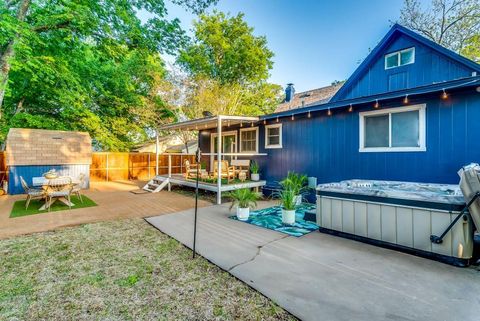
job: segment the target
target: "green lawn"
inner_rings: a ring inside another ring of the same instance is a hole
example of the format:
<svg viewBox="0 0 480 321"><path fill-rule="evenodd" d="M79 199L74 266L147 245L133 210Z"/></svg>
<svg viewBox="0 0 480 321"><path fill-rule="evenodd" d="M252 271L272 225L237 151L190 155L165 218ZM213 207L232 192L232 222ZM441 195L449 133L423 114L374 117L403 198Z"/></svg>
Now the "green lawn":
<svg viewBox="0 0 480 321"><path fill-rule="evenodd" d="M20 200L15 202L13 206L12 210L10 214L10 218L26 216L30 215L44 213L49 212L45 210L39 212L39 208L44 204L44 200L40 200L36 199L31 201L29 205L28 209L25 209L25 200ZM71 196L71 201L74 205L71 210L75 209L96 206L97 204L89 198L83 195L82 196L83 204L77 196ZM58 201L52 205L52 206L50 211L54 211L69 210L68 206Z"/></svg>
<svg viewBox="0 0 480 321"><path fill-rule="evenodd" d="M78 227L14 238L0 241L0 320L220 320L289 320L294 318L268 299L222 270L202 258L191 260L191 251L173 239L155 229L141 219L134 219L83 225Z"/></svg>

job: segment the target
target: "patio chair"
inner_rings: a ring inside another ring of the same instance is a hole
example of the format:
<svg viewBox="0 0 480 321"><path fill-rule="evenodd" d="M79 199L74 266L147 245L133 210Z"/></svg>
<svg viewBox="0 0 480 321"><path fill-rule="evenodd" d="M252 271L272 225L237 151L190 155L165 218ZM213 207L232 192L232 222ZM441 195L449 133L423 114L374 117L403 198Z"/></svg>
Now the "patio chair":
<svg viewBox="0 0 480 321"><path fill-rule="evenodd" d="M221 172L220 174L221 178L225 178L227 179L227 183L230 183L231 180L235 179L235 166L229 166L229 165L228 161L222 159L221 164ZM218 175L218 161L214 161L213 174L213 178L216 182Z"/></svg>
<svg viewBox="0 0 480 321"><path fill-rule="evenodd" d="M197 168L200 173L201 171L201 164L191 164L189 160L185 160L184 165L185 169L185 173L184 175L186 179L192 178L196 178L197 176Z"/></svg>
<svg viewBox="0 0 480 321"><path fill-rule="evenodd" d="M28 186L28 185L22 176L20 176L21 184L24 190L27 195L25 206L26 209L28 209L31 200L34 199L45 199L46 201L46 194L44 190L39 188L32 188Z"/></svg>
<svg viewBox="0 0 480 321"><path fill-rule="evenodd" d="M47 205L49 212L53 203L52 200L55 198L66 198L68 202L69 209L71 209L71 195L73 187L72 180L70 177L62 177L58 178L49 180L46 189Z"/></svg>
<svg viewBox="0 0 480 321"><path fill-rule="evenodd" d="M85 184L86 176L84 173L80 173L78 177L78 183L73 185L73 187L71 191L71 194L76 195L80 200L82 204L83 202L83 201L81 193L80 193Z"/></svg>
<svg viewBox="0 0 480 321"><path fill-rule="evenodd" d="M246 176L246 178L249 178L250 176L250 160L246 159L239 159L235 160L232 160L231 163L232 166L235 166L235 172L236 176L240 178L239 174L241 173L239 172L244 172Z"/></svg>

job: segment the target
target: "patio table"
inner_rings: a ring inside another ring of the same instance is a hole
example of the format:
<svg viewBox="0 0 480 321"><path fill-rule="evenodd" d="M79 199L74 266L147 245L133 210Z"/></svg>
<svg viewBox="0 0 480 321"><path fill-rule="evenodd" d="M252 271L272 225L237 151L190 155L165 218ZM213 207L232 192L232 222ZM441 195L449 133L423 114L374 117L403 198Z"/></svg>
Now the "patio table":
<svg viewBox="0 0 480 321"><path fill-rule="evenodd" d="M42 176L43 177L33 177L32 180L32 185L35 187L41 187L44 189L48 188L50 180ZM59 201L66 205L71 207L75 205L74 203L70 202L64 197L56 197L54 201L53 200L52 205L57 201ZM48 208L47 203L44 203L39 209L40 211L47 210ZM79 180L75 178L71 178L72 185L73 184L78 184L81 182ZM59 186L57 181L56 187L61 187L63 186ZM63 185L66 186L67 184Z"/></svg>

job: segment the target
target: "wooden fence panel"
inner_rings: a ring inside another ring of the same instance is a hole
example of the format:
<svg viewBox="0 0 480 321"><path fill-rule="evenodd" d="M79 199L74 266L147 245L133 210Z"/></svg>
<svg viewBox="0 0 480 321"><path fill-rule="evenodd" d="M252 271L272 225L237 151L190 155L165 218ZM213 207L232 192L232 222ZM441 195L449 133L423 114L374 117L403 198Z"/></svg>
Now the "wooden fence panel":
<svg viewBox="0 0 480 321"><path fill-rule="evenodd" d="M92 155L92 162L90 166L90 181L135 180L149 180L155 176L156 168L156 157L155 153L148 153L94 152ZM184 163L187 159L194 164L195 155L170 155L171 159L171 166L172 174L179 174L184 172ZM159 174L164 175L168 174L169 154L161 154L158 159L159 167ZM0 181L6 178L8 174L5 159L5 152L0 152Z"/></svg>

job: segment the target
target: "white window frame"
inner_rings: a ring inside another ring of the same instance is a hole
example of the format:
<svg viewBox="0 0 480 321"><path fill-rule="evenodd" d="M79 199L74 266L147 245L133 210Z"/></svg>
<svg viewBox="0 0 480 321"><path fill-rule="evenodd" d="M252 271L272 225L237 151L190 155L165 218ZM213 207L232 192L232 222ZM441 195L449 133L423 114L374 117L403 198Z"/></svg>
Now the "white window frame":
<svg viewBox="0 0 480 321"><path fill-rule="evenodd" d="M265 149L276 149L283 148L282 129L282 124L280 123L281 124L276 124L266 125L265 128ZM270 129L271 128L279 128L279 144L269 145L268 142L268 129Z"/></svg>
<svg viewBox="0 0 480 321"><path fill-rule="evenodd" d="M214 141L215 137L218 137L218 133L216 131L215 133L211 133L210 138L210 149L211 153L210 158L210 168L213 168L215 159L217 154L217 152L214 148ZM222 142L224 136L228 136L235 135L235 148L234 153L238 153L238 133L235 129L234 131L229 131L223 132L222 130ZM232 158L237 159L237 155Z"/></svg>
<svg viewBox="0 0 480 321"><path fill-rule="evenodd" d="M385 70L396 68L407 65L415 63L415 47L411 47L409 48L393 52L385 55L384 60L384 64ZM401 65L401 53L406 52L408 51L412 51L413 53L413 58L412 62L411 62ZM393 55L397 55L397 66L388 67L387 64L387 59L392 56L395 56Z"/></svg>
<svg viewBox="0 0 480 321"><path fill-rule="evenodd" d="M419 104L404 107L390 108L390 109L361 112L359 114L359 152L426 152L426 104ZM410 111L419 111L419 147L365 147L365 117L375 115L389 115L389 146L392 146L392 119L391 115L395 113L407 112Z"/></svg>
<svg viewBox="0 0 480 321"><path fill-rule="evenodd" d="M259 149L259 128L257 127L252 127L248 128L242 128L240 129L239 138L240 136L239 145L239 153L250 153L255 152L253 153L258 153ZM256 140L255 151L243 151L242 142L242 132L246 132L249 131L255 131L255 138Z"/></svg>

